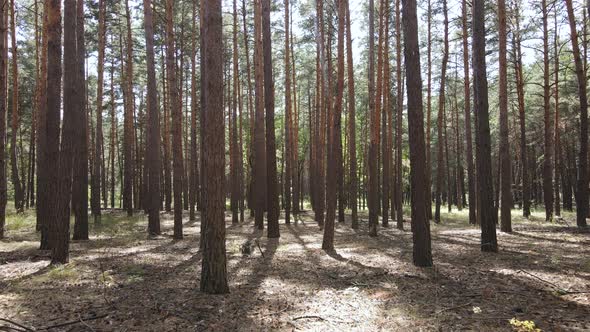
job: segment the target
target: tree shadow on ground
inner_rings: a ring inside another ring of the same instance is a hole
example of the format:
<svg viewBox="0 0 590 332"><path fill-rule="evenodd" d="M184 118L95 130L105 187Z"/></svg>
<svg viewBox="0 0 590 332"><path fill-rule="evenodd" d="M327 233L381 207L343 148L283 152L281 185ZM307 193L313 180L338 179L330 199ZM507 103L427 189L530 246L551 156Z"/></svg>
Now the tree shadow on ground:
<svg viewBox="0 0 590 332"><path fill-rule="evenodd" d="M381 229L378 238L367 237L367 223L361 223L361 230L351 230L349 224L336 223L336 252L321 251L321 234L310 213L300 215L300 224L280 225L281 239L266 239L263 232L251 227L251 221L240 226L228 226L228 271L231 293L226 295L208 295L200 292L199 222L187 223L185 240L175 242L167 237L150 240L110 241L118 246L109 250L109 240L75 246L71 259L81 274L71 279L38 282L47 270L21 279L3 288L7 297L0 296L0 312L18 313L13 318L37 327L49 325L52 320L77 319L91 313L110 313L107 318L88 323L95 329L105 331L122 330L161 331L277 330L292 329L317 330L511 330L508 319L532 320L545 330L588 330L588 301L585 294L559 294L554 288L518 270L523 270L545 278L562 270L564 278L550 281L563 288L583 286L583 275L568 273L576 265L567 259L551 260L552 255L563 257L576 254L575 248L551 246L549 241L541 242L548 250L531 252L528 237L500 234L501 251L497 254L480 253L478 231L438 227L433 232L434 268L424 269L412 267L411 233L390 228ZM256 250L249 256L241 255L238 245L248 240L258 240L265 257ZM163 226L164 233L171 231L171 224L168 220ZM588 249L577 251L578 257L588 256ZM87 249L96 250L93 257L87 257ZM516 232L530 233L517 227Z"/></svg>

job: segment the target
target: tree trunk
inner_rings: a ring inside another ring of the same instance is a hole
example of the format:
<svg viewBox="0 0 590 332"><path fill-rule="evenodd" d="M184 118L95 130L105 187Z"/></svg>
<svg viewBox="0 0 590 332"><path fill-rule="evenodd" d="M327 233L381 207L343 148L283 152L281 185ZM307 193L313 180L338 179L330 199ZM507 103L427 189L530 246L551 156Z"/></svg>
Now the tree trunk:
<svg viewBox="0 0 590 332"><path fill-rule="evenodd" d="M342 0L345 2L346 20L346 38L347 60L348 95L348 127L349 131L348 154L350 166L350 174L349 201L349 205L351 212L352 228L357 230L358 226L358 186L356 140L356 104L354 78L353 56L352 43L352 37L349 2L348 0Z"/></svg>
<svg viewBox="0 0 590 332"><path fill-rule="evenodd" d="M555 214L557 217L561 217L560 194L560 183L562 171L561 172L562 164L562 159L560 133L559 86L559 69L560 65L559 58L560 53L559 50L559 40L558 17L558 7L555 5L555 12L554 48L554 71L555 75L554 86L555 120L554 118L554 155L555 159L554 172L554 180Z"/></svg>
<svg viewBox="0 0 590 332"><path fill-rule="evenodd" d="M72 158L71 147L73 138L71 121L77 105L76 90L76 8L75 0L65 0L64 25L64 52L70 56L66 57L64 65L63 126L62 132L63 138L60 145L60 120L62 64L61 60L62 52L62 24L61 1L48 1L48 61L47 84L47 157L49 172L48 190L50 194L49 240L52 251L52 264L64 264L68 262L69 236L69 212Z"/></svg>
<svg viewBox="0 0 590 332"><path fill-rule="evenodd" d="M509 137L508 118L508 99L507 64L507 39L506 16L506 9L505 0L498 0L499 54L499 101L500 145L500 188L499 188L501 199L500 205L501 209L500 213L501 217L501 230L504 232L512 232L511 219L512 195L511 190L511 167Z"/></svg>
<svg viewBox="0 0 590 332"><path fill-rule="evenodd" d="M190 170L189 179L190 179L189 194L189 220L193 222L196 218L195 213L198 194L199 179L197 130L197 113L198 115L196 69L197 41L197 36L198 36L196 24L197 20L197 3L193 1L192 27L191 60L191 110L190 155L190 162L188 166Z"/></svg>
<svg viewBox="0 0 590 332"><path fill-rule="evenodd" d="M578 80L578 92L580 103L580 145L578 163L578 174L577 185L576 204L577 226L583 228L587 226L586 218L588 215L588 132L588 113L587 86L584 64L580 55L580 50L578 40L578 33L576 29L576 24L572 2L571 0L565 0L567 9L571 35L572 49L574 58L576 75Z"/></svg>
<svg viewBox="0 0 590 332"><path fill-rule="evenodd" d="M469 220L470 224L476 224L476 204L475 175L473 156L471 123L470 82L469 50L468 45L468 15L467 0L462 0L462 28L463 50L464 83L465 117L465 131L466 153L468 176L468 192Z"/></svg>
<svg viewBox="0 0 590 332"><path fill-rule="evenodd" d="M512 39L514 59L515 83L517 94L519 120L520 138L520 152L522 175L521 173L522 191L522 202L523 216L527 219L530 215L530 199L531 195L530 191L529 160L527 150L525 106L525 93L524 88L525 84L524 79L522 64L521 37L519 6L516 4L514 9L515 25L514 31L512 35Z"/></svg>
<svg viewBox="0 0 590 332"><path fill-rule="evenodd" d="M183 163L182 140L182 106L180 102L176 72L175 42L173 26L174 20L174 4L173 0L166 0L166 69L167 73L169 102L171 107L172 123L172 133L173 145L172 149L173 159L173 181L174 203L174 239L183 239L183 226L182 221L183 205L182 201L184 168Z"/></svg>
<svg viewBox="0 0 590 332"><path fill-rule="evenodd" d="M290 21L291 29L290 28L291 40L290 46L291 50L291 57L292 65L291 70L292 78L293 94L292 98L293 102L292 113L293 113L292 120L291 142L292 150L292 164L291 179L293 202L292 209L297 221L297 216L300 210L299 206L302 201L300 198L300 192L301 188L300 183L301 178L299 172L299 146L298 142L299 132L299 114L297 88L296 74L293 31L293 20L291 17Z"/></svg>
<svg viewBox="0 0 590 332"><path fill-rule="evenodd" d="M545 217L546 221L552 220L553 216L553 205L554 201L553 196L553 156L552 158L553 150L552 146L553 132L552 118L550 101L551 97L550 84L549 33L548 22L548 7L547 0L542 0L543 41L543 66L544 70L543 81L544 120L544 151L543 174L543 193L545 208Z"/></svg>
<svg viewBox="0 0 590 332"><path fill-rule="evenodd" d="M442 188L445 169L444 165L443 146L443 140L447 141L445 136L443 139L443 132L445 124L444 118L446 102L445 94L446 74L449 55L448 26L447 1L443 0L443 12L445 17L444 22L444 45L441 69L441 78L439 96L439 100L437 120L437 161L436 196L435 217L434 215L435 222L440 223L441 219L440 216L441 202Z"/></svg>
<svg viewBox="0 0 590 332"><path fill-rule="evenodd" d="M232 121L231 134L230 132L232 151L230 158L231 190L231 200L232 224L237 224L239 221L239 199L240 193L239 164L238 127L237 108L239 93L238 94L239 87L238 70L239 72L238 61L237 18L237 1L235 0L233 2L233 87L232 104L231 108L232 112L231 117Z"/></svg>
<svg viewBox="0 0 590 332"><path fill-rule="evenodd" d="M117 125L117 120L115 112L115 104L114 81L114 56L111 61L110 76L110 117L111 115L110 124L110 142L109 153L110 189L110 205L113 210L115 207L115 165L116 149L117 145L116 141Z"/></svg>
<svg viewBox="0 0 590 332"><path fill-rule="evenodd" d="M396 73L396 93L397 97L396 102L396 160L395 183L395 199L396 221L396 226L399 230L403 230L403 178L402 180L403 172L402 157L403 143L402 138L403 132L403 87L402 64L402 21L400 9L401 0L396 0L395 6L396 6ZM427 132L426 147L428 154L426 154L426 169L427 183L426 185L427 195L425 203L426 207L427 218L430 218L431 212L431 206L430 197L431 193L430 186L430 123L430 102L428 103ZM427 93L430 97L430 88Z"/></svg>
<svg viewBox="0 0 590 332"><path fill-rule="evenodd" d="M404 31L404 59L406 70L406 83L407 89L410 156L411 172L410 176L411 192L411 215L413 239L413 259L414 265L424 267L432 266L430 227L425 207L427 194L426 168L423 105L419 50L416 0L403 0L403 9L402 16Z"/></svg>
<svg viewBox="0 0 590 332"><path fill-rule="evenodd" d="M75 218L73 237L74 240L88 240L88 152L88 122L86 96L85 61L86 54L84 32L84 4L83 0L77 0L77 20L76 24L77 30L77 68L78 104L78 108L76 112L74 148L74 169L72 191L72 209L74 210Z"/></svg>
<svg viewBox="0 0 590 332"><path fill-rule="evenodd" d="M17 146L17 136L19 128L19 102L18 69L18 59L16 37L15 12L15 1L11 0L11 33L12 55L12 80L13 84L12 89L12 101L11 124L11 139L10 148L11 170L11 178L14 190L14 201L16 212L20 213L24 211L24 195L23 188L19 174Z"/></svg>
<svg viewBox="0 0 590 332"><path fill-rule="evenodd" d="M377 51L377 89L374 88L374 46L371 42L374 35L371 31L374 23L373 15L374 15L373 1L371 0L369 4L369 8L370 12L369 17L370 30L369 35L370 40L369 51L369 97L370 131L369 156L369 163L368 167L369 181L368 195L369 207L369 236L377 236L379 201L379 175L378 158L380 138L381 85L382 65L382 61L381 52L383 40L383 25L382 10L384 1L381 0L379 28L379 39Z"/></svg>
<svg viewBox="0 0 590 332"><path fill-rule="evenodd" d="M206 293L220 294L229 292L227 278L224 213L225 207L223 188L225 163L224 152L224 141L223 82L222 13L220 0L202 2L203 22L202 37L203 43L201 63L207 66L207 75L208 79L202 87L202 94L205 95L203 109L206 114L203 118L205 122L204 149L204 185L207 195L205 202L203 222L207 223L203 237L203 253L200 290Z"/></svg>
<svg viewBox="0 0 590 332"><path fill-rule="evenodd" d="M133 186L135 174L134 173L135 168L133 154L133 133L134 129L133 120L134 107L133 98L133 42L131 28L131 15L129 7L129 0L125 0L125 8L127 31L126 38L126 52L125 75L124 75L126 96L124 108L124 142L123 146L124 162L123 206L126 211L128 216L132 216L133 212Z"/></svg>
<svg viewBox="0 0 590 332"><path fill-rule="evenodd" d="M284 184L285 200L285 223L290 225L291 201L291 189L293 181L293 163L295 162L293 150L293 113L291 99L291 94L290 41L290 25L289 0L285 0L285 51L285 133L285 146L286 164Z"/></svg>
<svg viewBox="0 0 590 332"><path fill-rule="evenodd" d="M473 61L474 83L474 102L476 118L476 133L477 137L476 144L476 163L478 178L478 208L479 206L478 216L481 226L481 251L498 252L497 244L494 211L494 204L492 180L491 144L490 139L488 95L488 87L485 56L485 5L483 0L474 0L473 5Z"/></svg>
<svg viewBox="0 0 590 332"><path fill-rule="evenodd" d="M265 102L264 87L264 70L262 48L263 48L262 31L262 7L261 0L256 0L254 4L255 8L255 41L254 56L255 78L255 96L256 110L254 130L254 145L253 150L254 162L254 179L253 194L255 202L254 210L255 212L255 224L258 229L263 229L264 225L264 215L266 203L267 192L267 186L266 182L267 176L267 172L265 134L265 121L264 106Z"/></svg>
<svg viewBox="0 0 590 332"><path fill-rule="evenodd" d="M5 35L7 32L7 23L5 20L5 12L8 6L4 5L0 7L0 155L5 156L6 119L7 89L7 57L3 56L7 53L7 47ZM3 239L5 235L7 197L7 187L5 158L0 158L0 239ZM39 211L38 212L38 224L45 225L44 218L40 218ZM44 150L39 150L39 157L44 156ZM38 189L46 189L41 187Z"/></svg>
<svg viewBox="0 0 590 332"><path fill-rule="evenodd" d="M328 169L333 170L327 176L327 182L326 195L328 203L323 237L322 248L327 251L334 251L334 225L336 208L337 180L337 170L341 161L338 155L338 143L341 139L341 123L342 103L344 92L344 35L345 13L345 5L344 0L338 0L338 30L337 61L337 77L336 98L335 105L332 116L330 118L330 128L329 133L331 136L329 140L330 144L328 148Z"/></svg>
<svg viewBox="0 0 590 332"><path fill-rule="evenodd" d="M146 48L147 70L147 82L148 98L147 102L148 114L148 129L146 145L147 149L146 157L147 159L146 166L148 166L148 192L147 196L148 206L148 233L152 236L160 234L160 218L159 214L160 202L160 148L148 148L151 147L160 147L160 123L157 96L154 53L153 13L152 13L151 0L144 0L144 17Z"/></svg>
<svg viewBox="0 0 590 332"><path fill-rule="evenodd" d="M271 25L270 18L270 0L262 0L262 23L263 45L264 71L264 98L266 113L266 149L267 153L266 157L267 165L267 206L268 238L277 238L280 236L279 231L278 221L280 210L278 195L276 152L275 128L274 119L274 89L272 55Z"/></svg>
<svg viewBox="0 0 590 332"><path fill-rule="evenodd" d="M385 1L383 9L384 13L384 37L383 60L383 76L382 95L383 99L381 145L381 155L383 171L382 180L382 193L381 197L382 207L382 227L389 227L389 218L390 184L391 179L390 170L390 152L391 147L388 141L389 137L388 133L391 121L389 116L390 106L390 77L389 54L389 19L390 15L389 8L389 2Z"/></svg>
<svg viewBox="0 0 590 332"><path fill-rule="evenodd" d="M427 9L427 104L426 127L426 171L427 187L426 210L429 221L432 219L432 164L431 160L432 156L431 151L431 124L432 102L432 23L432 1L428 0ZM401 95L401 87L398 87L398 96ZM401 162L401 152L398 152L398 158ZM401 103L403 108L403 97L399 103ZM398 143L401 147L401 136ZM400 191L401 189L401 180L397 180L400 182ZM402 66L401 65L398 60L398 66ZM399 16L399 9L396 14ZM402 118L400 110L400 119ZM403 228L403 219L401 222ZM401 45L397 47L401 49ZM400 0L396 0L398 3ZM401 194L399 198L401 200Z"/></svg>
<svg viewBox="0 0 590 332"><path fill-rule="evenodd" d="M324 39L324 25L323 0L316 0L316 7L317 12L316 19L316 39L317 61L316 69L318 74L316 81L319 89L316 97L318 103L319 121L316 129L317 133L317 147L316 154L317 172L315 188L316 192L315 196L316 208L315 218L322 229L324 222L326 204L326 189L325 185L326 175L325 161L326 151L326 138L327 116L330 112L331 105L330 92L328 88L329 80L327 64L325 53Z"/></svg>
<svg viewBox="0 0 590 332"><path fill-rule="evenodd" d="M98 39L98 61L97 76L96 121L94 145L93 168L91 186L91 208L95 223L100 223L101 215L101 190L102 182L103 134L102 127L103 95L104 73L105 43L106 25L105 27L106 4L104 0L99 0L99 16Z"/></svg>

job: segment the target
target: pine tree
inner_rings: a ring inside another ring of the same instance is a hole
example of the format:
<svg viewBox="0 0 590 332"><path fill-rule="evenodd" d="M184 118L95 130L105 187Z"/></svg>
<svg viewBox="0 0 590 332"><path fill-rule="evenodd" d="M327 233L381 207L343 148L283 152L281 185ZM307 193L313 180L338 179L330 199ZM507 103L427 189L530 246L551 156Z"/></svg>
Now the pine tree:
<svg viewBox="0 0 590 332"><path fill-rule="evenodd" d="M148 112L147 146L155 147L160 146L160 123L157 98L157 93L155 69L154 50L153 16L151 5L151 0L144 0L144 22L145 28L147 71L147 81L148 97L147 104ZM148 168L148 192L146 197L148 204L148 233L151 235L160 235L160 218L159 214L160 204L160 149L156 148L147 148L146 165Z"/></svg>
<svg viewBox="0 0 590 332"><path fill-rule="evenodd" d="M182 107L180 101L176 71L176 47L173 27L174 19L174 4L173 0L166 0L166 68L168 84L168 100L171 106L172 122L172 133L173 145L172 149L173 159L173 180L174 202L174 239L183 239L183 230L182 217L183 209L182 200L184 167L182 147Z"/></svg>
<svg viewBox="0 0 590 332"><path fill-rule="evenodd" d="M207 81L201 88L205 103L202 107L206 114L203 118L205 131L204 136L205 141L203 145L204 185L207 195L205 202L203 223L206 223L205 231L202 235L203 249L203 255L200 287L202 292L219 294L228 293L225 238L225 228L224 215L225 205L223 188L225 163L224 152L225 140L224 136L223 85L222 11L221 6L221 0L213 0L202 2L202 13L203 31L202 38L203 46L201 63L207 67Z"/></svg>
<svg viewBox="0 0 590 332"><path fill-rule="evenodd" d="M501 177L500 181L501 209L501 228L503 232L512 232L511 221L512 194L511 192L511 168L508 121L508 97L507 74L507 39L506 16L506 6L504 0L498 0L499 54L499 77L500 135L500 169Z"/></svg>
<svg viewBox="0 0 590 332"><path fill-rule="evenodd" d="M481 227L481 250L486 251L497 252L498 249L497 244L495 223L496 221L493 197L491 152L489 118L488 91L488 87L485 56L485 5L483 0L474 0L473 5L473 68L474 102L476 118L476 163L478 178L478 193L477 197L478 201L478 217Z"/></svg>
<svg viewBox="0 0 590 332"><path fill-rule="evenodd" d="M420 68L417 11L415 0L403 0L403 6L402 19L404 31L404 59L406 70L406 81L407 91L411 173L410 177L411 191L411 213L413 240L413 259L414 265L424 267L432 266L430 227L425 207L425 202L427 190L426 169L423 108L422 103L422 84Z"/></svg>
<svg viewBox="0 0 590 332"><path fill-rule="evenodd" d="M578 39L578 33L576 27L576 21L571 0L565 0L570 28L570 35L575 65L575 69L578 82L578 92L580 104L580 146L578 162L578 174L577 185L576 204L577 225L581 228L587 227L587 223L586 219L588 215L588 162L587 158L588 150L588 111L587 86L584 62L582 61Z"/></svg>

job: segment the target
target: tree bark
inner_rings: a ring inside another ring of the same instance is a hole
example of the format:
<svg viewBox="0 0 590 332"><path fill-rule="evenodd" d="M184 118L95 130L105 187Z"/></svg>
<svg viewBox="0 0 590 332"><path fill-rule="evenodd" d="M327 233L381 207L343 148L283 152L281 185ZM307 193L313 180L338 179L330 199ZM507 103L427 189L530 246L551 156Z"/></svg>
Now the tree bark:
<svg viewBox="0 0 590 332"><path fill-rule="evenodd" d="M64 65L63 126L61 132L62 138L60 147L60 120L62 65L62 24L61 1L48 1L48 62L47 85L47 133L48 161L51 165L48 187L50 195L50 221L49 225L50 243L52 251L52 264L64 264L68 262L69 250L69 211L72 169L72 152L73 128L72 119L77 106L76 89L76 4L75 0L65 0L64 5L64 51L71 56L66 57Z"/></svg>
<svg viewBox="0 0 590 332"><path fill-rule="evenodd" d="M97 87L96 108L96 121L94 145L93 168L91 186L91 208L95 223L100 223L101 215L101 192L102 180L103 136L102 126L103 98L104 70L105 47L105 43L106 25L105 27L106 4L104 0L99 0L98 49Z"/></svg>
<svg viewBox="0 0 590 332"><path fill-rule="evenodd" d="M75 218L73 237L74 240L88 240L88 172L89 168L88 157L88 122L86 96L85 61L86 53L84 33L84 0L77 0L77 19L76 23L77 31L76 37L77 41L77 69L78 105L76 112L74 148L74 167L72 191L72 209L74 210Z"/></svg>
<svg viewBox="0 0 590 332"><path fill-rule="evenodd" d="M291 201L291 189L293 181L293 163L295 162L293 150L293 113L291 99L291 90L290 45L290 25L289 0L284 0L285 10L285 18L284 22L285 28L285 108L285 146L286 164L284 185L285 189L285 223L290 225Z"/></svg>
<svg viewBox="0 0 590 332"><path fill-rule="evenodd" d="M196 218L195 213L199 193L199 170L198 153L197 130L197 118L198 114L197 93L196 68L197 44L197 6L196 2L193 2L192 27L191 60L191 111L190 154L190 162L188 166L190 170L189 179L190 179L189 194L189 220L193 222Z"/></svg>
<svg viewBox="0 0 590 332"><path fill-rule="evenodd" d="M129 7L129 0L125 0L126 28L126 54L125 73L124 77L125 81L125 96L126 94L124 109L124 143L123 147L124 153L124 168L123 201L123 207L127 212L128 217L133 215L133 186L135 175L135 167L133 155L134 151L133 136L134 127L133 122L134 105L133 90L133 42L131 28L131 15Z"/></svg>
<svg viewBox="0 0 590 332"><path fill-rule="evenodd" d="M410 177L411 189L411 213L413 240L413 259L414 265L422 267L432 266L430 227L425 207L427 194L425 147L422 89L420 66L418 31L416 0L403 0L403 9L402 16L404 31L404 59L406 70L406 82L407 90L411 172Z"/></svg>
<svg viewBox="0 0 590 332"><path fill-rule="evenodd" d="M576 204L577 207L576 212L577 227L583 228L587 227L588 205L588 112L587 85L584 64L580 55L580 49L578 39L578 33L576 27L576 22L573 7L571 0L565 0L566 4L570 28L570 33L575 66L576 75L578 80L578 90L580 105L580 145L578 163L578 174L577 185Z"/></svg>
<svg viewBox="0 0 590 332"><path fill-rule="evenodd" d="M434 220L439 224L441 220L440 215L442 188L445 169L444 165L443 144L443 140L446 142L446 137L443 138L443 131L446 127L444 116L446 103L445 90L447 65L449 56L448 25L447 1L443 0L444 26L444 42L443 55L441 67L441 75L437 121L437 167L436 190L436 203Z"/></svg>
<svg viewBox="0 0 590 332"><path fill-rule="evenodd" d="M348 125L349 133L348 152L349 156L350 170L349 178L350 183L349 192L349 206L351 210L352 229L358 229L358 186L356 140L356 99L355 94L354 71L353 61L352 38L349 2L348 0L342 0L345 2L346 20L346 39L347 61L348 95Z"/></svg>
<svg viewBox="0 0 590 332"><path fill-rule="evenodd" d="M166 65L168 84L169 102L171 106L172 124L172 133L173 145L172 149L173 159L173 175L174 209L174 239L183 239L183 226L182 221L183 205L182 200L184 167L183 162L182 139L182 106L180 103L176 71L175 40L173 27L174 19L174 0L166 0Z"/></svg>
<svg viewBox="0 0 590 332"><path fill-rule="evenodd" d="M329 134L331 134L328 161L328 169L333 170L327 177L327 199L328 204L322 244L322 249L329 251L334 251L334 227L336 207L337 173L338 164L342 162L338 156L338 149L339 145L337 141L341 141L341 123L342 103L344 92L344 40L345 18L345 0L338 0L338 28L337 61L337 77L336 98L334 111L331 117Z"/></svg>
<svg viewBox="0 0 590 332"><path fill-rule="evenodd" d="M264 106L265 102L264 87L264 69L262 49L263 48L262 31L262 0L255 0L255 44L254 53L255 81L255 104L256 102L254 133L254 161L254 186L253 194L255 202L254 210L255 212L255 224L258 229L263 229L264 225L264 214L266 206L267 188L267 171L265 133L265 121Z"/></svg>
<svg viewBox="0 0 590 332"><path fill-rule="evenodd" d="M382 57L381 57L383 38L383 24L382 19L383 0L381 0L379 28L379 39L377 51L377 87L375 91L374 86L374 46L370 41L369 50L369 100L370 128L369 157L368 173L369 177L368 199L369 203L369 236L377 236L379 201L379 174L378 159L380 136L381 89L382 67ZM373 17L374 13L373 2L370 0L369 7L370 12L369 17L370 30L369 35L371 41L374 35L371 31L374 23Z"/></svg>
<svg viewBox="0 0 590 332"><path fill-rule="evenodd" d="M146 154L148 170L148 193L147 197L148 203L148 233L152 236L160 234L160 218L159 214L160 204L160 148L148 148L151 147L160 147L160 123L158 107L155 69L154 50L153 15L152 13L151 0L144 0L144 17L146 48L147 70L147 82L148 98L147 102L148 114L147 152Z"/></svg>
<svg viewBox="0 0 590 332"><path fill-rule="evenodd" d="M517 94L519 120L520 138L520 152L522 175L521 173L522 191L522 202L523 216L527 219L530 215L530 196L531 198L529 175L529 159L527 149L525 106L525 93L524 88L525 84L522 65L521 37L520 22L520 16L518 3L515 3L514 11L515 27L512 35L512 39L514 59L515 83Z"/></svg>
<svg viewBox="0 0 590 332"><path fill-rule="evenodd" d="M0 6L0 155L5 156L6 119L7 89L7 57L3 56L7 53L7 47L5 35L7 32L7 23L5 20L5 13L7 9L6 0L5 0L4 5ZM0 158L0 239L3 239L5 235L6 216L7 194L6 171L5 158ZM44 225L44 221L38 213L38 225L41 218L41 225ZM44 150L39 150L39 156L44 156Z"/></svg>
<svg viewBox="0 0 590 332"><path fill-rule="evenodd" d="M474 0L473 5L473 44L474 102L476 118L476 163L478 178L478 217L481 227L481 251L497 252L498 249L497 244L494 213L495 213L493 196L491 150L489 121L488 88L485 55L485 5L483 0Z"/></svg>
<svg viewBox="0 0 590 332"><path fill-rule="evenodd" d="M476 224L477 220L476 215L476 204L475 175L473 156L471 122L470 70L469 61L468 32L468 15L467 0L462 0L462 28L463 50L464 83L464 92L465 108L464 112L465 120L465 129L466 155L468 175L468 192L469 220L470 224Z"/></svg>
<svg viewBox="0 0 590 332"><path fill-rule="evenodd" d="M15 209L18 214L24 211L24 193L23 188L19 174L18 156L17 147L17 138L19 127L19 100L18 57L16 37L15 12L15 1L11 0L11 33L12 55L12 80L13 84L12 89L12 101L11 124L11 138L10 149L11 171L11 178L14 190L14 199Z"/></svg>
<svg viewBox="0 0 590 332"><path fill-rule="evenodd" d="M553 216L553 205L554 201L553 196L553 147L552 149L553 130L551 108L550 101L551 97L550 78L549 39L548 16L548 7L547 0L542 0L543 42L543 90L544 112L544 150L543 173L543 195L545 207L545 217L546 221L552 220Z"/></svg>
<svg viewBox="0 0 590 332"><path fill-rule="evenodd" d="M202 36L203 43L201 63L207 67L207 75L208 79L202 87L202 92L205 96L203 108L206 114L203 118L205 122L204 149L204 186L208 196L205 202L203 222L207 224L203 238L203 253L200 291L207 293L221 294L229 292L227 278L224 213L225 205L223 187L225 163L224 153L225 139L224 134L223 85L222 13L220 0L202 2L203 21Z"/></svg>
<svg viewBox="0 0 590 332"><path fill-rule="evenodd" d="M554 172L554 180L555 214L557 217L561 217L560 190L560 183L562 171L562 159L561 146L560 131L559 86L559 70L560 65L559 54L560 56L559 47L558 11L558 6L555 6L555 15L554 22L555 26L554 33L554 76L554 98L555 108L554 131L554 155L555 159Z"/></svg>
<svg viewBox="0 0 590 332"><path fill-rule="evenodd" d="M390 15L389 8L389 2L385 2L383 10L384 12L384 35L383 58L383 67L382 104L383 108L382 113L381 143L382 175L382 192L381 196L382 212L382 227L389 227L389 215L390 187L391 178L390 171L390 145L388 141L389 137L389 131L391 120L389 116L390 108L390 78L389 55L389 19Z"/></svg>
<svg viewBox="0 0 590 332"><path fill-rule="evenodd" d="M237 17L237 1L235 0L233 2L233 85L233 90L231 110L232 112L231 116L232 122L231 131L230 135L231 139L232 152L230 156L231 192L231 200L232 224L237 224L239 221L239 198L240 194L239 161L238 133L238 119L237 115L239 82L238 76L239 66L238 60Z"/></svg>
<svg viewBox="0 0 590 332"><path fill-rule="evenodd" d="M498 0L499 54L499 101L500 145L500 187L501 203L500 201L501 229L504 232L512 232L511 219L512 198L511 187L511 167L509 137L508 116L508 99L507 64L507 39L506 16L506 7L505 0Z"/></svg>

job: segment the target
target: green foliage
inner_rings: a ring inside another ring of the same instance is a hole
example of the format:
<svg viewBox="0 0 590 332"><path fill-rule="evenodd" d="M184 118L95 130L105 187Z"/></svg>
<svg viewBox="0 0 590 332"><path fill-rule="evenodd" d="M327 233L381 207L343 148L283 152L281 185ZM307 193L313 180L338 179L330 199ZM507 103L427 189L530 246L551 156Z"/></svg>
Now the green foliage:
<svg viewBox="0 0 590 332"><path fill-rule="evenodd" d="M35 210L26 210L25 212L17 214L14 210L14 204L10 202L7 207L6 222L8 231L21 231L30 229L34 229L36 224Z"/></svg>
<svg viewBox="0 0 590 332"><path fill-rule="evenodd" d="M71 263L70 264L60 265L51 268L45 273L36 277L35 277L34 281L41 283L56 282L54 281L65 282L74 282L80 278L80 272L77 268L75 264Z"/></svg>

